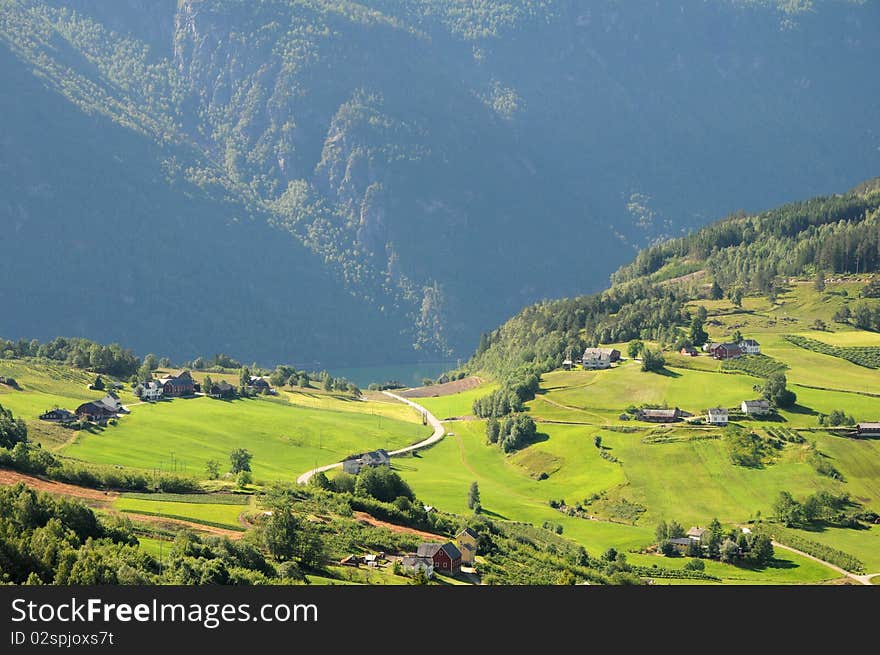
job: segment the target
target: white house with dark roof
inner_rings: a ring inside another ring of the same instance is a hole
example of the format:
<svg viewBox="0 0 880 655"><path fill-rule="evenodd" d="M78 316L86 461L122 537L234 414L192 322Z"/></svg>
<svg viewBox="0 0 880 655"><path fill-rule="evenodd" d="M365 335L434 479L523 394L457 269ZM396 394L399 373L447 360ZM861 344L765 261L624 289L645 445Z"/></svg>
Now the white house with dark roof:
<svg viewBox="0 0 880 655"><path fill-rule="evenodd" d="M748 354L760 354L761 352L760 344L756 340L752 339L744 339L737 344L740 348L743 353Z"/></svg>
<svg viewBox="0 0 880 655"><path fill-rule="evenodd" d="M701 544L704 537L708 531L706 529L698 527L692 527L687 531L686 537Z"/></svg>
<svg viewBox="0 0 880 655"><path fill-rule="evenodd" d="M149 380L138 385L141 400L146 401L156 401L162 399L164 392L164 387L158 380Z"/></svg>
<svg viewBox="0 0 880 655"><path fill-rule="evenodd" d="M592 348L587 348L584 352L582 358L582 367L587 370L606 369L611 367L612 359L608 349Z"/></svg>
<svg viewBox="0 0 880 655"><path fill-rule="evenodd" d="M880 436L880 422L863 422L856 425L856 432L858 436Z"/></svg>
<svg viewBox="0 0 880 655"><path fill-rule="evenodd" d="M707 410L707 422L711 425L715 425L724 426L728 425L729 417L728 409L717 407L715 408L711 408Z"/></svg>
<svg viewBox="0 0 880 655"><path fill-rule="evenodd" d="M380 449L351 457L343 461L343 472L357 475L364 467L390 466L391 457L385 449Z"/></svg>
<svg viewBox="0 0 880 655"><path fill-rule="evenodd" d="M433 577L434 571L434 565L432 557L413 555L407 555L402 558L401 564L403 569L406 573L415 573L422 570L427 578Z"/></svg>

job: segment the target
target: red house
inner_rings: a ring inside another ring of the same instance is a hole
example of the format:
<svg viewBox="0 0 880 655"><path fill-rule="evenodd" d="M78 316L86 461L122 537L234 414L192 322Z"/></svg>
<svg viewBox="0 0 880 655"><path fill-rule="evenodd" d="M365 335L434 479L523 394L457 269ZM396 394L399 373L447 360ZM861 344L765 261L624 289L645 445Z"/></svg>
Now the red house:
<svg viewBox="0 0 880 655"><path fill-rule="evenodd" d="M461 562L461 552L453 543L448 542L444 544L436 543L426 543L420 544L417 553L419 557L426 557L432 560L435 571L450 574L456 574L460 572Z"/></svg>
<svg viewBox="0 0 880 655"><path fill-rule="evenodd" d="M189 371L183 371L177 375L161 378L159 382L163 387L163 395L166 397L171 397L188 396L193 394L195 390L194 382Z"/></svg>
<svg viewBox="0 0 880 655"><path fill-rule="evenodd" d="M732 343L723 343L721 344L714 344L710 350L710 354L716 359L721 360L737 358L743 355L743 352L739 345Z"/></svg>

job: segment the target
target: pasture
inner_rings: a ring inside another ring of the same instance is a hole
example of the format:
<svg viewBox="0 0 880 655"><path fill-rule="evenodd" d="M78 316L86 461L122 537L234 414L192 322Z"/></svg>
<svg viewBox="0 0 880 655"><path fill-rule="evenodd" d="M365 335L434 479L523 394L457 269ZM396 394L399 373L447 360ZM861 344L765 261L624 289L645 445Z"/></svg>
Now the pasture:
<svg viewBox="0 0 880 655"><path fill-rule="evenodd" d="M474 400L490 393L498 388L498 383L489 382L477 387L457 393L434 397L413 398L412 400L426 408L440 420L451 417L467 416L472 414L472 407Z"/></svg>
<svg viewBox="0 0 880 655"><path fill-rule="evenodd" d="M244 512L250 511L248 507L239 505L201 503L179 502L164 500L155 501L122 496L114 501L113 508L124 513L142 514L152 516L162 516L222 527L235 530L243 530L242 526L239 522L239 516Z"/></svg>
<svg viewBox="0 0 880 655"><path fill-rule="evenodd" d="M310 409L267 398L224 401L199 397L138 406L115 425L95 433L79 432L73 442L61 449L63 455L96 463L175 472L205 478L205 463L212 458L220 463L221 473L229 468L229 452L237 448L246 448L253 454L252 469L256 481L291 480L314 465L338 461L350 454L381 447L389 449L405 446L430 435L430 428L417 423L351 411ZM365 411L369 411L371 403L361 403Z"/></svg>

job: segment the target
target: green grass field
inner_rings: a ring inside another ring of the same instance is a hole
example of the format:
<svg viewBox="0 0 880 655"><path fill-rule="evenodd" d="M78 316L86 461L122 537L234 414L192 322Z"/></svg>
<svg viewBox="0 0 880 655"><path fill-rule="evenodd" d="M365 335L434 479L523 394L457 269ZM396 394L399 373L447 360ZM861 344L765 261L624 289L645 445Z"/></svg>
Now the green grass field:
<svg viewBox="0 0 880 655"><path fill-rule="evenodd" d="M746 298L740 310L725 300L703 303L720 326L712 326L712 340L728 339L735 328L760 341L764 352L788 364L789 385L798 395L798 406L782 412L778 421L742 421L743 426L761 431L764 427L813 428L801 435L814 442L843 475L843 482L819 475L807 461L807 444L788 444L762 468L735 467L718 429L679 426L672 430L636 421L621 422L618 415L630 405L663 403L697 413L711 406L738 407L742 400L759 397L760 377L721 372L719 363L705 355L686 359L670 352L667 373L642 373L638 362L627 361L608 371L556 371L543 375L540 393L526 406L547 438L509 457L485 444L483 420L446 423L453 436L416 458L397 461L398 468L422 499L445 510L464 513L469 482L479 482L483 509L491 516L541 525L546 521L563 525L563 534L595 552L611 546L625 551L651 544L653 525L662 518L688 525L706 525L714 516L729 525L772 514L773 501L783 489L800 498L822 489L849 494L868 508L876 508L880 498L880 442L839 437L819 430L818 415L838 408L862 421L880 419L880 399L853 392L880 392L880 372L795 347L782 338L784 334L804 331L815 318L827 319L844 302L841 295L816 293L810 285L795 285L773 306L764 298ZM774 565L762 570L710 562L706 571L734 584L815 583L840 577L823 565L781 550ZM551 497L574 504L603 491L610 500L592 505L603 519L620 498L645 509L634 526L567 517L547 505ZM880 572L880 562L871 554L876 547L876 529L866 530L828 529L814 538L864 559L868 568ZM464 403L452 398L425 399L425 405L445 416L468 414L467 404L486 391L477 389ZM879 336L845 327L821 336L841 345L873 345ZM630 552L630 561L646 566L682 566L684 562ZM618 464L600 458L592 438L598 434ZM850 298L857 294L857 286L848 283ZM650 443L660 435L668 441Z"/></svg>
<svg viewBox="0 0 880 655"><path fill-rule="evenodd" d="M17 418L22 418L27 423L31 439L49 449L57 448L73 436L71 431L54 424L38 420L39 415L55 407L67 408L72 411L82 403L102 398L106 393L87 389L95 376L82 371L75 370L54 362L21 361L0 359L0 376L14 377L21 386L21 390L13 390L4 385L0 385L0 405L13 411ZM118 393L125 404L136 400L128 390L123 390Z"/></svg>
<svg viewBox="0 0 880 655"><path fill-rule="evenodd" d="M237 519L241 513L248 511L247 507L236 505L159 501L143 500L135 498L119 497L112 506L119 511L131 513L141 513L153 516L163 516L225 527L236 530L243 529Z"/></svg>
<svg viewBox="0 0 880 655"><path fill-rule="evenodd" d="M62 449L64 455L96 463L178 472L201 477L205 477L205 463L212 458L220 462L222 471L229 466L229 452L236 448L246 448L253 454L252 467L255 479L260 481L291 480L315 465L337 461L349 454L382 447L390 449L418 441L430 433L430 428L415 423L374 415L344 411L311 409L264 398L230 401L196 398L137 406L116 425L95 434L80 432L74 442ZM369 411L371 403L362 403L364 410Z"/></svg>
<svg viewBox="0 0 880 655"><path fill-rule="evenodd" d="M799 402L774 421L741 421L741 425L765 435L767 427L797 429L824 454L842 475L842 481L819 475L807 460L808 444L788 443L760 469L733 465L720 429L683 425L670 428L619 418L629 405L665 404L699 414L710 406L738 407L742 400L759 397L760 378L720 371L720 363L704 355L692 359L668 352L668 369L661 373L643 373L637 360L603 371L555 371L543 375L540 393L525 406L538 423L539 441L510 456L485 443L485 420L446 421L447 438L415 456L395 458L393 463L422 501L446 511L467 515L467 488L477 480L485 515L496 519L562 526L563 535L598 555L610 546L627 553L630 563L679 569L687 561L636 552L653 542L654 525L661 519L704 526L715 516L728 526L771 515L774 500L783 489L800 498L822 489L846 494L866 508L880 512L880 440L858 440L819 430L818 415L839 409L861 421L880 421L880 399L865 393L880 393L880 372L787 343L784 334L800 334L841 346L880 345L880 335L832 323L831 316L841 305L858 303L858 283L845 281L818 293L809 283L792 285L773 305L765 298L745 298L741 309L724 300L699 302L709 310L711 340L728 340L735 329L760 341L764 353L789 365L785 375ZM77 435L36 421L36 415L54 405L70 407L101 395L85 389L92 376L53 365L0 361L0 374L19 378L26 390L14 393L0 386L0 402L28 420L32 433L65 456L103 464L181 472L204 478L205 461L216 458L225 470L230 450L243 446L254 454L252 465L256 481L290 480L313 466L334 462L349 454L381 447L392 449L418 441L430 433L417 412L382 395L367 394L368 402L318 390L284 389L279 396L228 402L202 398L133 406L132 413L105 430ZM239 529L238 515L252 508L213 497L124 495L115 502L115 509L169 516ZM830 568L780 549L775 564L760 570L708 561L706 572L730 584L821 583L840 577ZM869 573L880 572L880 526L862 530L831 528L803 531L804 536L860 557ZM413 399L441 418L471 415L473 401L497 388L492 382L454 395ZM313 576L313 584L405 584L405 579L374 571L371 578L340 568L343 581ZM568 516L548 505L550 499L583 504L598 520ZM832 329L822 333L808 328L819 317ZM165 546L146 537L142 546L148 553ZM593 439L601 435L604 452L617 462L601 457ZM692 583L662 579L657 584Z"/></svg>
<svg viewBox="0 0 880 655"><path fill-rule="evenodd" d="M139 548L146 553L161 561L162 559L167 558L171 550L172 545L171 541L142 536L138 536Z"/></svg>
<svg viewBox="0 0 880 655"><path fill-rule="evenodd" d="M821 543L853 555L858 558L864 563L866 573L880 573L880 526L874 525L867 529L859 530L826 526L798 531L804 538Z"/></svg>
<svg viewBox="0 0 880 655"><path fill-rule="evenodd" d="M472 414L472 407L474 400L490 393L498 388L498 384L489 382L469 390L453 394L435 397L414 398L410 399L423 406L441 420L448 417L466 416Z"/></svg>
<svg viewBox="0 0 880 655"><path fill-rule="evenodd" d="M554 402L564 406L616 417L630 405L639 405L643 403L669 404L696 413L709 407L718 406L726 407L739 405L742 400L754 397L755 378L746 375L713 373L695 370L674 369L663 373L643 373L637 362L626 362L622 366L602 371L555 372L544 375L547 392L544 400Z"/></svg>

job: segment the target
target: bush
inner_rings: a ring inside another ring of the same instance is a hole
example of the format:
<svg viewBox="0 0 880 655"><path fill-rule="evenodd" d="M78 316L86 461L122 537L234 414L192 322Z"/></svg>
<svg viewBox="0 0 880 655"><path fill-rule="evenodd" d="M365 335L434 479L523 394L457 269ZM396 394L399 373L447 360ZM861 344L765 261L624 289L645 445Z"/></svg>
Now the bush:
<svg viewBox="0 0 880 655"><path fill-rule="evenodd" d="M697 571L701 572L705 570L705 564L702 559L691 559L684 565L683 569L687 571Z"/></svg>

